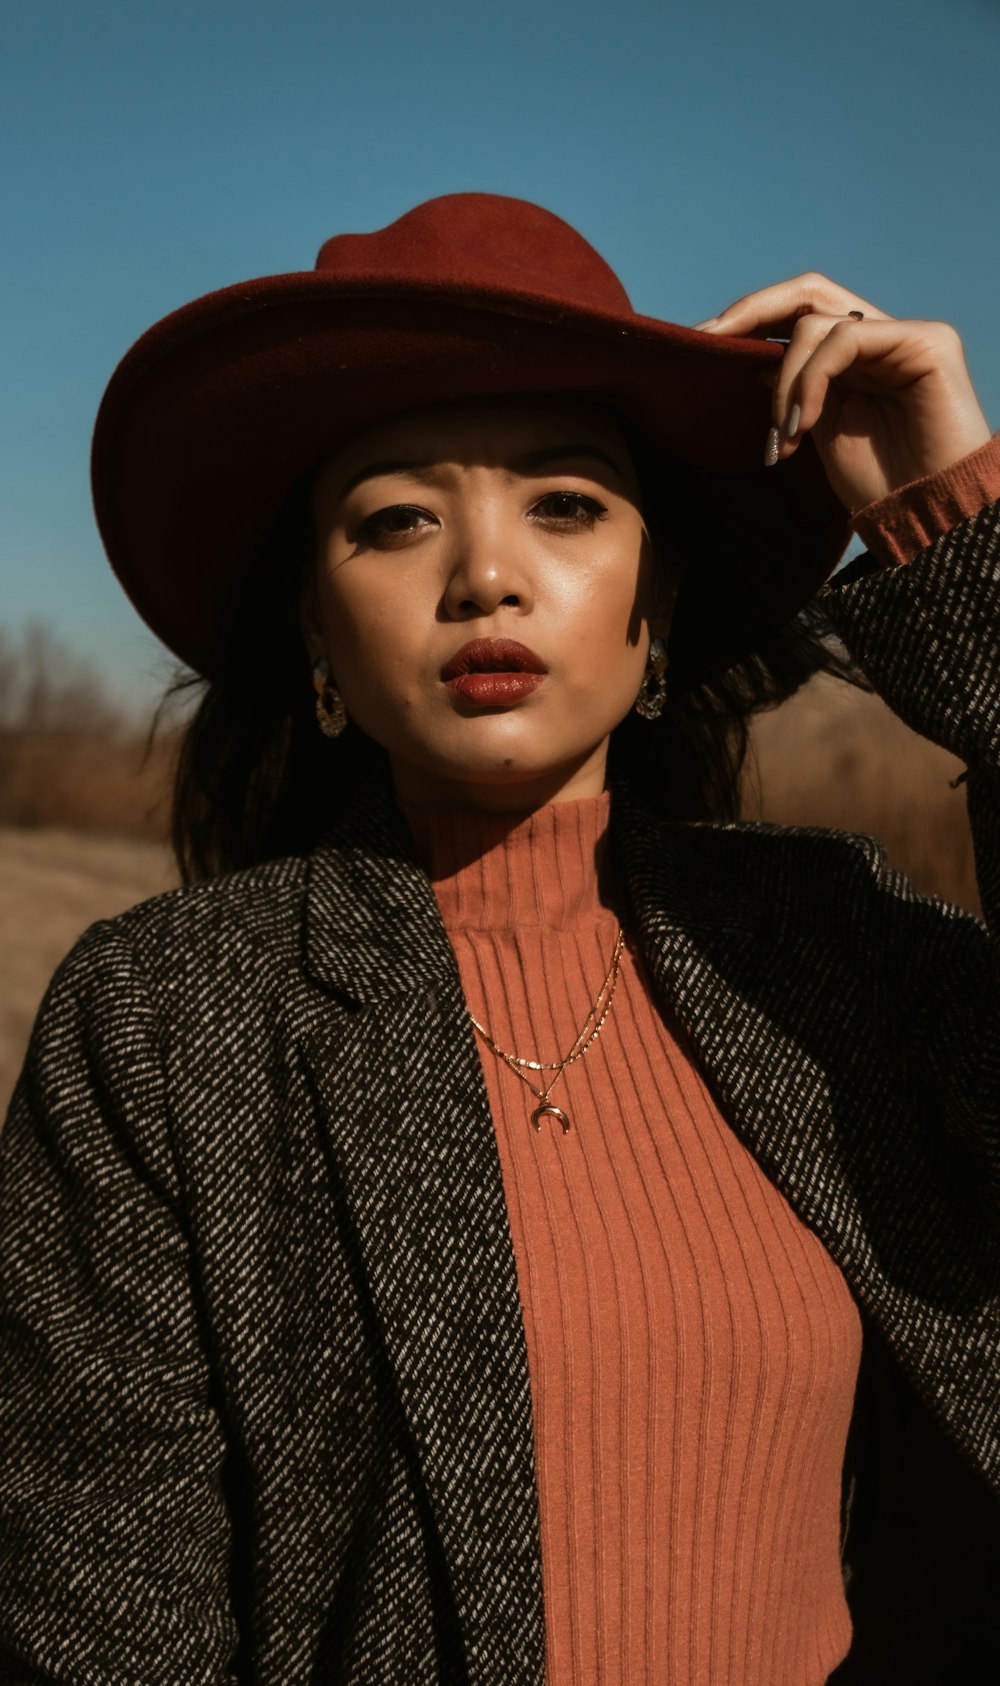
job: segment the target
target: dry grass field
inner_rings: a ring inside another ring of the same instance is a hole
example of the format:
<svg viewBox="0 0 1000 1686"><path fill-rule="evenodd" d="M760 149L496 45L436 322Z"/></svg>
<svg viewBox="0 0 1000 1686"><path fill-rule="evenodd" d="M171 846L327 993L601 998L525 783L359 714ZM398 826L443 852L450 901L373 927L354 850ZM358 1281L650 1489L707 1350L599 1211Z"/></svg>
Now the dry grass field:
<svg viewBox="0 0 1000 1686"><path fill-rule="evenodd" d="M33 737L0 732L0 951L3 957L0 990L0 1117L18 1070L32 1019L53 969L83 928L169 886L175 878L162 837L170 744L144 765L140 745L111 739L79 738L68 752L65 734ZM978 912L963 789L949 786L961 766L910 732L875 699L821 679L756 727L756 764L747 780L746 815L784 823L831 825L876 834L924 893L942 895Z"/></svg>
<svg viewBox="0 0 1000 1686"><path fill-rule="evenodd" d="M0 947L3 956L0 995L0 1118L21 1063L30 1025L53 970L80 933L96 920L106 918L165 888L175 881L168 852L162 844L53 829L18 829L3 826L0 830Z"/></svg>

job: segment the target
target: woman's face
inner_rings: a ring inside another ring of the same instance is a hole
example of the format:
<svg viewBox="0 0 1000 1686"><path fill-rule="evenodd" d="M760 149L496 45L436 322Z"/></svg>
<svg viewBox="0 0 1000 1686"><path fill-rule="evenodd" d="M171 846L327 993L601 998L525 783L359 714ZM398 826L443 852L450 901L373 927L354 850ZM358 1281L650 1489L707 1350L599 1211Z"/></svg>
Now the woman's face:
<svg viewBox="0 0 1000 1686"><path fill-rule="evenodd" d="M580 401L528 398L435 406L376 427L332 452L319 475L315 497L317 561L302 601L303 624L311 662L325 655L349 716L387 750L398 795L420 805L517 810L602 790L609 733L633 706L645 669L651 631L666 635L673 592L658 576L638 501L635 473L623 432L602 408Z"/></svg>

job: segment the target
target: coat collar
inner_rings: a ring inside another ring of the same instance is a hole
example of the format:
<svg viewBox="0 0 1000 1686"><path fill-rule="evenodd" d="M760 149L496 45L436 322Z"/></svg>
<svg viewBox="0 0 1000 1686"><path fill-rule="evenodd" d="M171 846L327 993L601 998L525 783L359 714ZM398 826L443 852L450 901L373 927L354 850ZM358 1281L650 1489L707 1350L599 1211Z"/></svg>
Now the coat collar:
<svg viewBox="0 0 1000 1686"><path fill-rule="evenodd" d="M305 912L305 955L307 971L319 983L334 990L344 1001L363 1007L400 998L412 998L428 990L454 985L458 978L454 958L429 881L417 861L408 828L387 787L381 780L371 782L347 805L309 862Z"/></svg>
<svg viewBox="0 0 1000 1686"><path fill-rule="evenodd" d="M349 803L309 862L305 915L305 958L310 976L356 1006L370 1005L455 983L457 976L453 954L428 877L417 861L410 833L386 783L373 780ZM704 930L737 938L753 936L764 914L760 885L746 869L746 837L755 827L660 821L624 785L614 788L611 830L640 939L647 950L659 947L672 930L691 933Z"/></svg>

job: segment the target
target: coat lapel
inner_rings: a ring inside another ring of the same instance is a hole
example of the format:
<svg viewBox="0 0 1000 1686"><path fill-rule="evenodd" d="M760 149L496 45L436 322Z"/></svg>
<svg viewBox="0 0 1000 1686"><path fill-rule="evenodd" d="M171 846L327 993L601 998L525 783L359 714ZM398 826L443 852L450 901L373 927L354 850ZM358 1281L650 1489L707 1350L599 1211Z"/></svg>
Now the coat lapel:
<svg viewBox="0 0 1000 1686"><path fill-rule="evenodd" d="M456 965L429 882L413 858L408 834L389 798L380 792L357 805L311 861L306 903L306 965L331 996L328 1014L321 1014L306 1046L330 1154L354 1225L367 1287L438 1528L457 1605L471 1681L526 1683L542 1679L541 1570L527 1355L499 1160L475 1038L467 1017Z"/></svg>
<svg viewBox="0 0 1000 1686"><path fill-rule="evenodd" d="M933 1061L920 1068L921 1051L899 1003L913 1000L913 969L925 964L926 922L941 915L912 897L892 908L877 880L878 845L825 833L744 825L670 825L631 810L627 796L619 803L618 848L660 1004L676 1014L728 1120L799 1216L815 1231L902 1364L932 1392L926 1353L945 1342L974 1356L985 1337L984 1307L997 1253L993 1231L977 1248L960 1158L941 1121L941 1096ZM955 1356L933 1384L958 1429L974 1436L975 1398ZM934 1234L934 1247L920 1245L920 1233Z"/></svg>
<svg viewBox="0 0 1000 1686"><path fill-rule="evenodd" d="M773 1083L776 1056L795 1068L796 1104L804 1120L827 1103L826 1074L786 1021L790 979L802 990L804 957L795 924L789 930L782 919L780 870L770 896L754 879L755 841L750 827L659 823L622 796L618 802L617 846L635 920L660 1005L678 1019L705 1074L724 1103L728 1118L772 1172L779 1168L772 1148L784 1137L787 1118L781 1088ZM773 852L773 837L760 837L763 856Z"/></svg>
<svg viewBox="0 0 1000 1686"><path fill-rule="evenodd" d="M835 1258L842 1260L865 1226L851 1196L859 1174L850 1157L863 1129L855 1091L849 1106L841 1107L837 1086L868 1064L874 997L860 987L859 970L843 966L836 928L858 885L842 901L837 866L843 869L844 843L816 835L815 846L829 854L805 863L813 884L803 884L803 835L750 824L680 824L657 821L624 791L617 800L616 846L660 1006L676 1017L728 1120L802 1218L815 1228ZM888 1080L872 1067L873 1105L883 1099L874 1091ZM839 1189L836 1211L830 1198Z"/></svg>

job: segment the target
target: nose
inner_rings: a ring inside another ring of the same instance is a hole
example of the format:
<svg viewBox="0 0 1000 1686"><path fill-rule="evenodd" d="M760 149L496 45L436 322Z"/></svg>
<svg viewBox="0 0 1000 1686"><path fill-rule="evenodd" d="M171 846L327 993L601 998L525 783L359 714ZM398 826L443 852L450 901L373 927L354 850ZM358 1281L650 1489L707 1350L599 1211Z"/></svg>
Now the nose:
<svg viewBox="0 0 1000 1686"><path fill-rule="evenodd" d="M501 607L508 607L524 613L530 608L533 594L526 559L520 554L516 534L501 530L504 524L470 519L454 532L443 606L449 619L468 620L492 615Z"/></svg>

